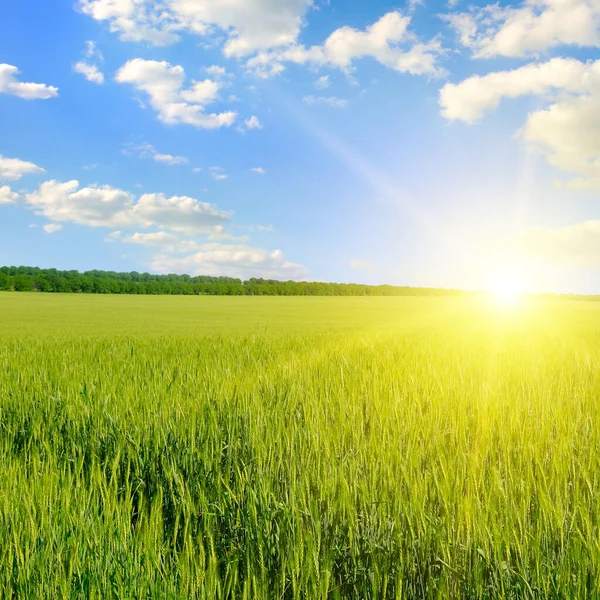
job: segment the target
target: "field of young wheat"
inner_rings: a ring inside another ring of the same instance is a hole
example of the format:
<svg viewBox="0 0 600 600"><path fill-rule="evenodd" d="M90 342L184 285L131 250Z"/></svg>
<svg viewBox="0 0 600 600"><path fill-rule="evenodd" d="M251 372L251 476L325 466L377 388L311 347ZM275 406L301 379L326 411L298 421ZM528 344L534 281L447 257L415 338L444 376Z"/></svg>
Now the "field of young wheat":
<svg viewBox="0 0 600 600"><path fill-rule="evenodd" d="M600 593L600 303L534 300L505 311L479 298L286 298L124 297L2 293L0 297L0 598L322 599L329 598L594 598Z"/></svg>

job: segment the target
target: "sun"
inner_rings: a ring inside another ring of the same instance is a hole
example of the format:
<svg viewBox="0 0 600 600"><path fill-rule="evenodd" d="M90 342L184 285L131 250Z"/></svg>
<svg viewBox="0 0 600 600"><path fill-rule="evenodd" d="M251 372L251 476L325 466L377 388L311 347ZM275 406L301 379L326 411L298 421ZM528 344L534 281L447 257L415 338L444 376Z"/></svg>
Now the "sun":
<svg viewBox="0 0 600 600"><path fill-rule="evenodd" d="M496 305L503 307L513 307L518 305L522 302L524 291L521 283L517 277L505 276L497 279L492 282L488 289L492 299Z"/></svg>

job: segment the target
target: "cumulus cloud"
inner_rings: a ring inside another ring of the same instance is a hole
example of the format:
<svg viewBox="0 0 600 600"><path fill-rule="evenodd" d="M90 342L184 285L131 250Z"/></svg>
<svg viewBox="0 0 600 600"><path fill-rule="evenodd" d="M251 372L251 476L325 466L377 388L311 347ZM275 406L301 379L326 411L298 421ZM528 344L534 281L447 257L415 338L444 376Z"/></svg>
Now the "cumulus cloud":
<svg viewBox="0 0 600 600"><path fill-rule="evenodd" d="M82 11L96 20L108 22L111 30L118 33L123 40L148 42L160 46L177 42L180 34L186 32L201 36L207 36L221 32L226 35L224 50L226 56L244 57L258 50L286 46L296 41L302 27L304 15L313 4L313 0L230 0L226 2L216 2L212 0L79 0L79 6Z"/></svg>
<svg viewBox="0 0 600 600"><path fill-rule="evenodd" d="M73 67L74 71L81 74L90 82L100 85L104 84L104 75L97 64L103 63L104 59L102 54L98 49L94 41L86 41L83 53L84 58L76 63Z"/></svg>
<svg viewBox="0 0 600 600"><path fill-rule="evenodd" d="M562 90L579 94L584 93L600 92L600 60L588 63L584 63L574 59L556 58L544 63L527 65L514 70L495 72L482 76L473 76L458 84L447 83L441 90L439 102L442 109L442 113L447 119L473 122L481 118L485 111L496 108L503 98L514 98L525 95L541 95L553 91Z"/></svg>
<svg viewBox="0 0 600 600"><path fill-rule="evenodd" d="M205 69L208 74L213 77L217 79L222 78L233 78L234 76L233 74L228 72L224 67L217 65L212 65Z"/></svg>
<svg viewBox="0 0 600 600"><path fill-rule="evenodd" d="M348 102L347 100L336 97L330 96L332 97L320 96L316 97L312 95L308 95L303 98L304 103L310 106L315 105L325 105L334 108L343 108L347 106Z"/></svg>
<svg viewBox="0 0 600 600"><path fill-rule="evenodd" d="M237 113L233 112L206 114L205 106L217 101L220 84L209 79L202 81L193 81L190 87L184 88L185 74L183 67L163 61L132 59L123 65L116 74L116 81L133 85L136 89L147 94L151 105L158 114L160 120L168 124L186 124L205 129L215 129L225 126L231 126L237 118Z"/></svg>
<svg viewBox="0 0 600 600"><path fill-rule="evenodd" d="M158 162L172 166L175 165L187 164L188 160L186 157L160 153L155 147L148 143L138 144L124 144L123 153L129 156L134 154L143 159L151 159Z"/></svg>
<svg viewBox="0 0 600 600"><path fill-rule="evenodd" d="M252 130L262 129L263 127L262 125L257 117L253 115L248 119L245 120L244 124L247 129Z"/></svg>
<svg viewBox="0 0 600 600"><path fill-rule="evenodd" d="M17 67L7 64L0 64L0 93L12 95L28 100L39 99L50 99L58 96L58 88L39 83L33 83L21 82L16 77L20 72Z"/></svg>
<svg viewBox="0 0 600 600"><path fill-rule="evenodd" d="M42 168L32 163L18 159L7 158L0 155L0 180L18 180L23 176L29 174L38 174L46 172Z"/></svg>
<svg viewBox="0 0 600 600"><path fill-rule="evenodd" d="M7 204L13 204L18 202L20 198L18 194L12 191L9 186L0 186L0 205Z"/></svg>
<svg viewBox="0 0 600 600"><path fill-rule="evenodd" d="M446 84L440 92L440 104L442 113L447 119L464 121L470 123L477 121L486 111L497 107L503 98L514 98L525 95L542 96L548 104L547 108L530 113L519 135L529 146L545 155L549 163L565 171L579 175L564 185L574 189L600 189L600 75L600 61L583 63L574 59L556 58L544 63L528 65L511 71L495 72L482 77L471 77L458 84Z"/></svg>
<svg viewBox="0 0 600 600"><path fill-rule="evenodd" d="M175 196L168 198L163 194L143 194L133 209L133 216L134 220L148 227L155 225L174 231L182 232L191 234L196 233L211 233L230 220L232 213L220 210L210 203L202 202L190 197L182 196Z"/></svg>
<svg viewBox="0 0 600 600"><path fill-rule="evenodd" d="M299 35L305 23L304 17L315 0L230 0L224 3L211 0L78 0L81 10L96 20L108 22L112 31L119 33L123 40L144 41L157 45L166 45L178 41L181 33L185 32L206 37L225 32L224 56L250 60L246 63L256 73L262 76L271 76L284 71L284 62L327 64L349 70L354 59L370 57L395 70L414 74L441 75L444 71L437 66L437 56L443 51L438 39L421 44L408 29L411 18L396 11L384 15L380 20L363 31L349 27L343 27L335 31L322 46L307 48L298 44Z"/></svg>
<svg viewBox="0 0 600 600"><path fill-rule="evenodd" d="M37 191L25 195L24 200L37 214L45 216L52 221L61 223L68 222L94 227L121 228L139 226L150 228L155 226L174 231L192 234L201 233L211 234L229 221L232 213L219 210L214 205L184 196L167 197L162 194L144 194L136 201L132 194L109 186L93 186L81 188L76 180L62 183L53 180L42 183Z"/></svg>
<svg viewBox="0 0 600 600"><path fill-rule="evenodd" d="M62 230L63 226L59 224L53 223L49 224L47 224L43 226L43 230L48 234L56 233L57 232L61 230Z"/></svg>
<svg viewBox="0 0 600 600"><path fill-rule="evenodd" d="M296 44L280 50L259 53L247 61L247 65L259 75L266 77L278 74L284 70L284 63L309 64L316 66L325 66L336 67L348 72L352 70L354 61L363 58L373 58L385 66L396 71L418 75L441 76L446 72L437 65L437 58L444 52L438 37L424 43L417 41L415 36L408 28L412 18L396 11L386 14L363 31L346 26L334 31L326 40L323 45L308 47Z"/></svg>
<svg viewBox="0 0 600 600"><path fill-rule="evenodd" d="M79 61L73 66L73 70L78 73L83 75L88 81L100 85L104 83L104 76L103 74L96 65L88 63L84 61Z"/></svg>
<svg viewBox="0 0 600 600"><path fill-rule="evenodd" d="M594 47L600 47L600 5L597 0L527 0L519 7L502 7L497 3L479 7L472 7L469 12L455 13L444 17L459 34L461 43L472 50L476 58L490 58L496 56L521 57L530 56L561 45L572 45Z"/></svg>
<svg viewBox="0 0 600 600"><path fill-rule="evenodd" d="M260 175L264 175L266 174L266 170L260 167L256 167L251 169L252 171L253 172Z"/></svg>
<svg viewBox="0 0 600 600"><path fill-rule="evenodd" d="M286 261L284 254L280 249L271 251L260 248L239 244L206 243L199 246L196 252L183 257L162 253L153 257L151 268L158 272L185 272L194 275L220 275L243 278L260 277L274 279L303 279L306 275L306 269L300 264Z"/></svg>

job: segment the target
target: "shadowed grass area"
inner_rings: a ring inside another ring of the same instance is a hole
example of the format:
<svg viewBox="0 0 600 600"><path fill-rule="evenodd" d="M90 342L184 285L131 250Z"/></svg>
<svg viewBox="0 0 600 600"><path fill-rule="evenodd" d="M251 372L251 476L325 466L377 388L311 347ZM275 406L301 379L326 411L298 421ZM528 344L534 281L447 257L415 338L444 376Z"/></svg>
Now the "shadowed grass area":
<svg viewBox="0 0 600 600"><path fill-rule="evenodd" d="M121 297L0 293L0 596L20 598L597 598L600 581L600 304L533 300L505 311L478 298L287 298Z"/></svg>

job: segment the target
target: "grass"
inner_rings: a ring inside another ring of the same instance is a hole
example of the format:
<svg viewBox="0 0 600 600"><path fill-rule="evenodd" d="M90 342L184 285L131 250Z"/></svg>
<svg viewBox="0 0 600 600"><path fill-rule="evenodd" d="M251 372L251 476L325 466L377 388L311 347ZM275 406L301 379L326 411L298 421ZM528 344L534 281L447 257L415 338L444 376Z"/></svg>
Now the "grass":
<svg viewBox="0 0 600 600"><path fill-rule="evenodd" d="M2 293L0 297L0 598L244 598L248 599L299 598L597 598L600 594L600 305L592 302L538 301L504 312L477 298L293 298L115 297Z"/></svg>

